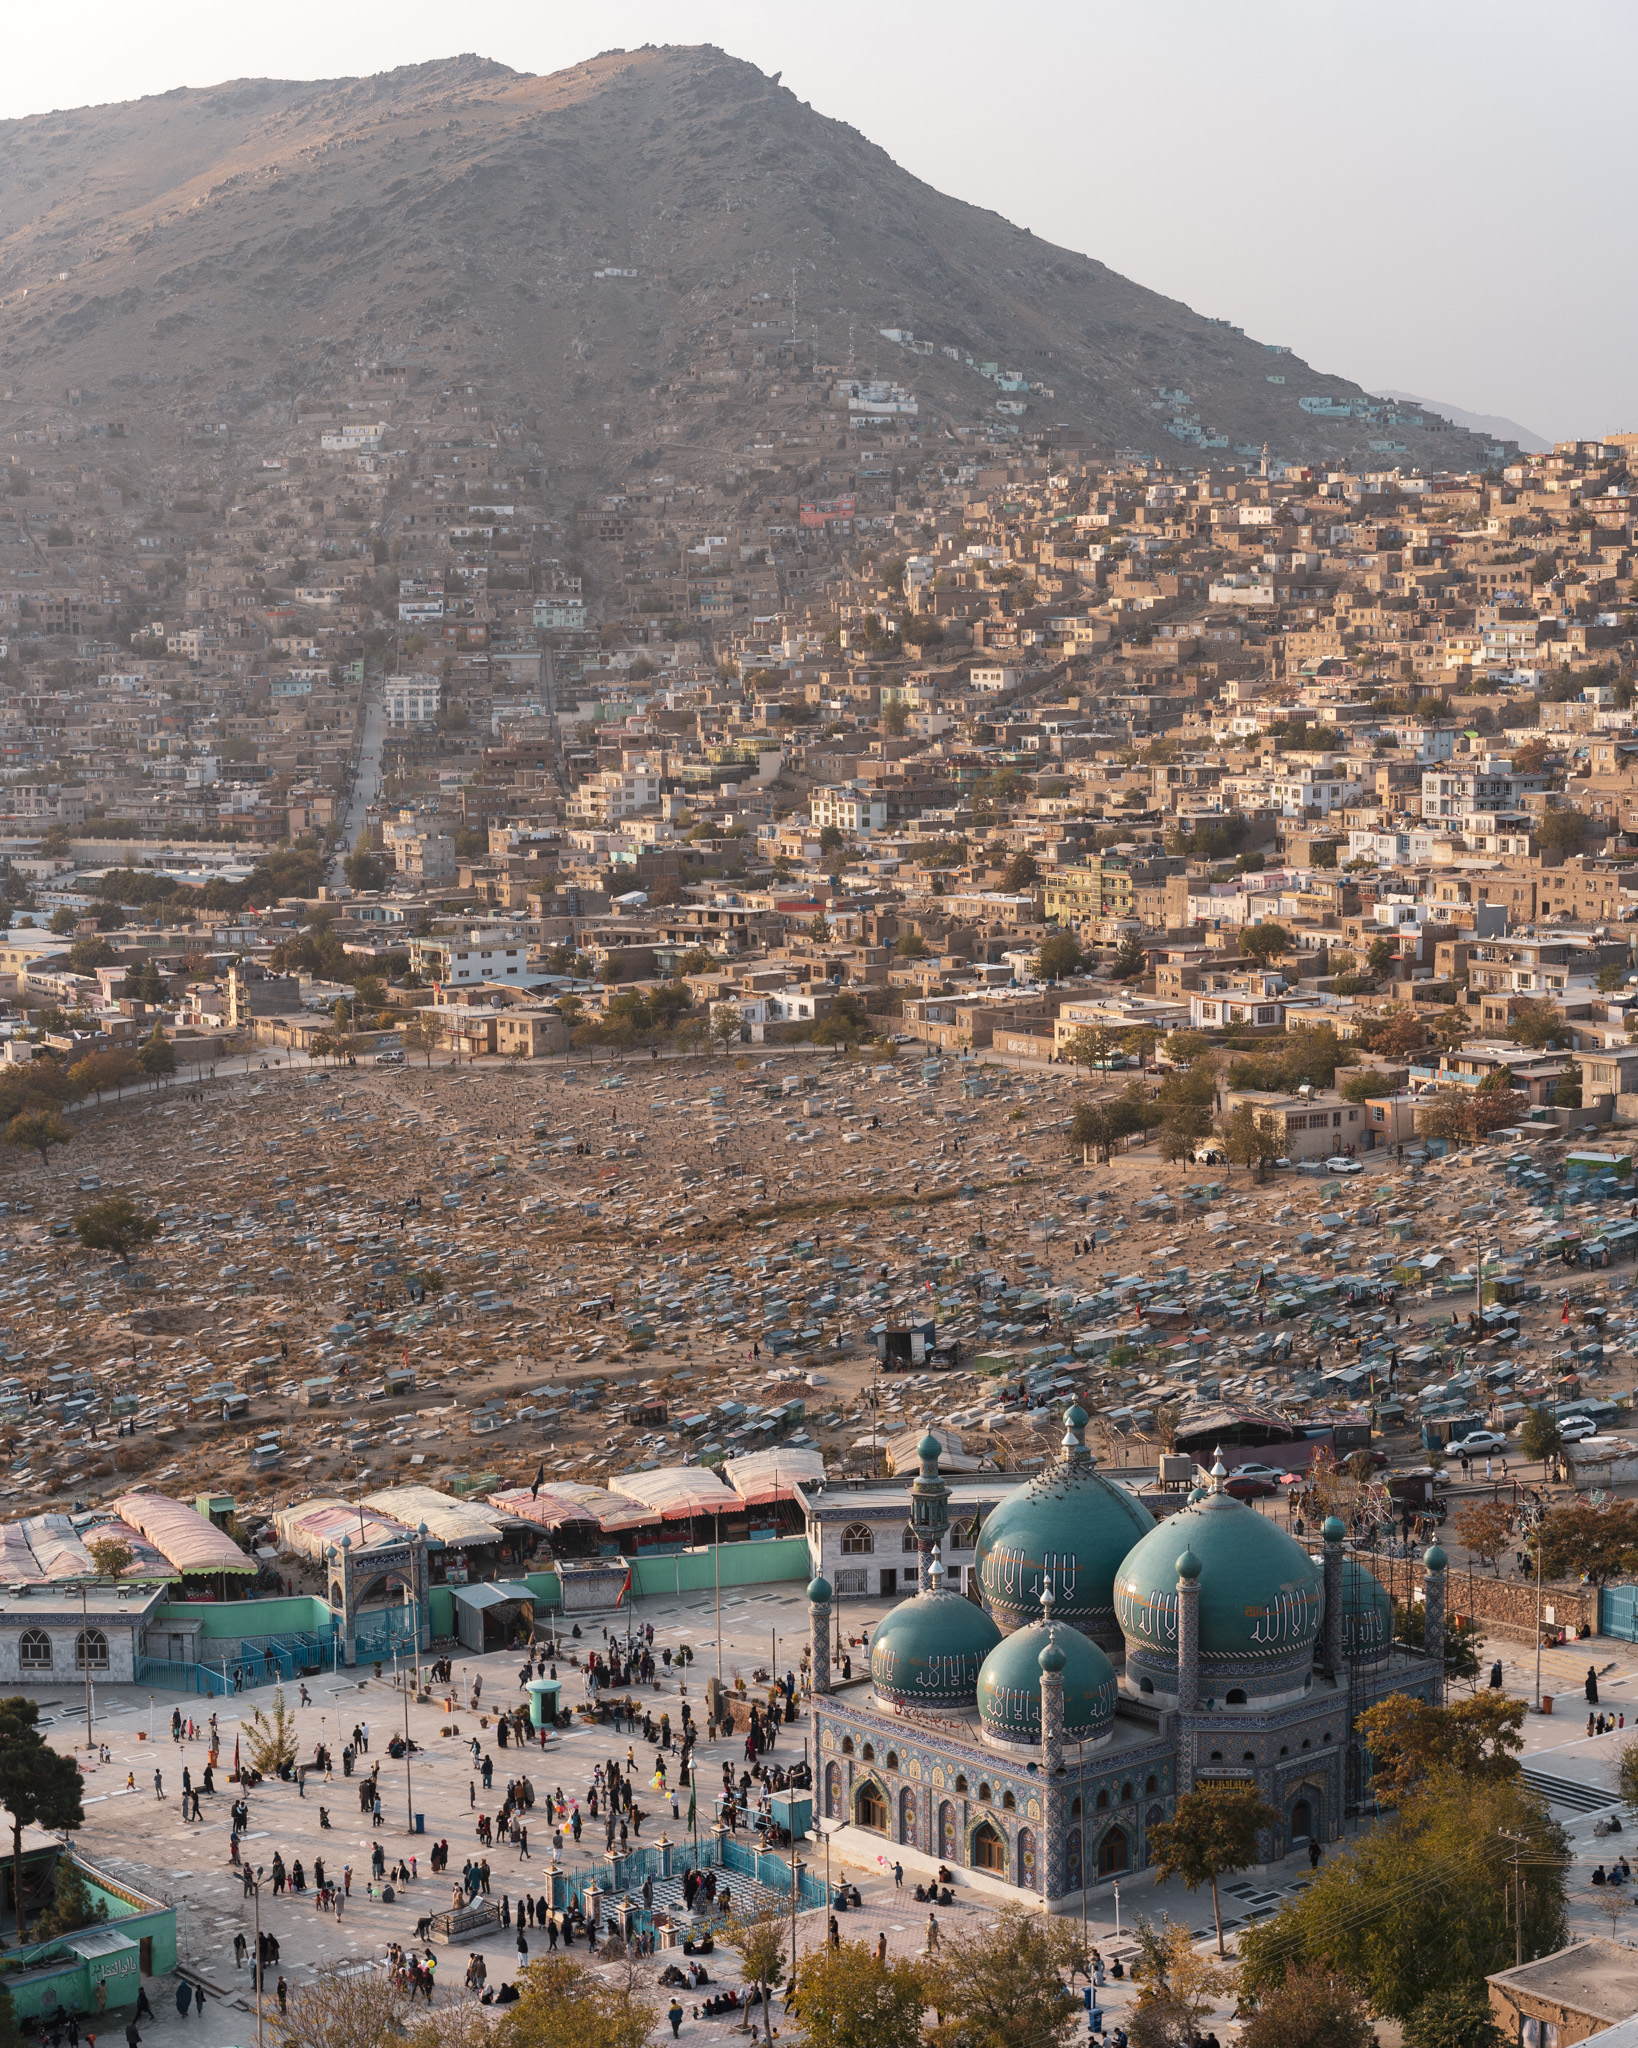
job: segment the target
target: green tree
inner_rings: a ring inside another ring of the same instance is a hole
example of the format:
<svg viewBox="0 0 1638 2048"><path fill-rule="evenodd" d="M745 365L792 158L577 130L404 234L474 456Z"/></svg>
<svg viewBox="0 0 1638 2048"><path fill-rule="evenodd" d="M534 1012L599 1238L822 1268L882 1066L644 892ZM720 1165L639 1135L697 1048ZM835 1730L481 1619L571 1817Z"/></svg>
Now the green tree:
<svg viewBox="0 0 1638 2048"><path fill-rule="evenodd" d="M75 1133L55 1109L43 1109L24 1112L13 1117L6 1129L6 1142L20 1149L38 1151L44 1164L48 1163L49 1150L54 1145L65 1145L73 1141Z"/></svg>
<svg viewBox="0 0 1638 2048"><path fill-rule="evenodd" d="M724 1002L713 1007L710 1017L710 1033L725 1055L730 1045L739 1041L743 1024L740 1011L734 1003Z"/></svg>
<svg viewBox="0 0 1638 2048"><path fill-rule="evenodd" d="M1078 1028L1066 1037L1059 1049L1059 1057L1071 1064L1084 1067L1091 1073L1109 1071L1119 1052L1115 1034L1104 1024L1095 1022Z"/></svg>
<svg viewBox="0 0 1638 2048"><path fill-rule="evenodd" d="M782 1980L785 1968L787 1918L775 1902L754 1914L734 1918L725 1931L725 1940L739 1953L744 1979L756 1985L761 1995L765 2040L772 2041L770 1988Z"/></svg>
<svg viewBox="0 0 1638 2048"><path fill-rule="evenodd" d="M1120 941L1109 967L1110 976L1116 980L1131 981L1140 978L1148 972L1148 954L1141 935L1136 929L1128 928L1122 932Z"/></svg>
<svg viewBox="0 0 1638 2048"><path fill-rule="evenodd" d="M840 851L846 844L845 836L839 827L833 824L827 824L821 828L819 835L819 844L821 855L827 855Z"/></svg>
<svg viewBox="0 0 1638 2048"><path fill-rule="evenodd" d="M1518 1777L1525 1704L1494 1693L1440 1706L1395 1692L1362 1714L1357 1725L1367 1741L1374 1767L1373 1790L1380 1805L1401 1806L1430 1778L1450 1778L1472 1785L1509 1782Z"/></svg>
<svg viewBox="0 0 1638 2048"><path fill-rule="evenodd" d="M1263 1179L1269 1163L1282 1155L1284 1140L1280 1123L1268 1112L1258 1112L1251 1103L1239 1103L1218 1125L1225 1153L1231 1163L1255 1170L1259 1181Z"/></svg>
<svg viewBox="0 0 1638 2048"><path fill-rule="evenodd" d="M1106 1105L1099 1101L1086 1101L1076 1105L1072 1116L1068 1139L1068 1147L1072 1158L1088 1164L1088 1155L1095 1153L1098 1163L1108 1163L1116 1139L1111 1127Z"/></svg>
<svg viewBox="0 0 1638 2048"><path fill-rule="evenodd" d="M797 2007L806 2048L919 2048L924 1994L921 1976L914 1962L892 1956L880 1962L867 1943L842 1941L836 1948L827 1944L801 1957L797 1973Z"/></svg>
<svg viewBox="0 0 1638 2048"><path fill-rule="evenodd" d="M121 1539L105 1537L88 1540L86 1546L100 1578L120 1579L135 1561L135 1554L130 1544Z"/></svg>
<svg viewBox="0 0 1638 2048"><path fill-rule="evenodd" d="M29 2048L16 2022L15 2007L9 1989L0 1980L0 2048Z"/></svg>
<svg viewBox="0 0 1638 2048"><path fill-rule="evenodd" d="M75 910L64 907L54 911L50 919L48 929L53 935L65 937L70 936L77 930L79 915Z"/></svg>
<svg viewBox="0 0 1638 2048"><path fill-rule="evenodd" d="M895 944L895 955L901 958L927 958L929 951L926 941L920 933L911 931L900 935Z"/></svg>
<svg viewBox="0 0 1638 2048"><path fill-rule="evenodd" d="M1568 1842L1540 1799L1520 1784L1443 1774L1416 1793L1394 1820L1333 1851L1307 1888L1284 1909L1240 1935L1242 1990L1258 1998L1284 1981L1288 1965L1324 1961L1362 1992L1377 2012L1405 2022L1436 1992L1463 1988L1482 1996L1486 1974L1514 1966L1510 1834L1528 1838L1522 1951L1526 1961L1554 1952L1569 1939L1564 1897Z"/></svg>
<svg viewBox="0 0 1638 2048"><path fill-rule="evenodd" d="M1375 981L1390 978L1399 950L1394 941L1384 936L1379 936L1371 941L1366 953L1366 970Z"/></svg>
<svg viewBox="0 0 1638 2048"><path fill-rule="evenodd" d="M1172 1114L1158 1128L1157 1146L1161 1157L1169 1163L1179 1163L1191 1160L1198 1142L1210 1131L1209 1113L1195 1111Z"/></svg>
<svg viewBox="0 0 1638 2048"><path fill-rule="evenodd" d="M108 1916L106 1902L94 1900L71 1853L63 1852L56 1861L54 1903L41 1917L35 1929L36 1939L47 1941L67 1935L106 1920Z"/></svg>
<svg viewBox="0 0 1638 2048"><path fill-rule="evenodd" d="M85 936L74 941L69 950L69 965L75 974L90 976L97 968L114 964L120 957L107 939L98 934Z"/></svg>
<svg viewBox="0 0 1638 2048"><path fill-rule="evenodd" d="M142 1212L131 1197L121 1193L106 1197L74 1215L73 1224L83 1249L113 1253L128 1268L132 1251L158 1238L162 1227L155 1218Z"/></svg>
<svg viewBox="0 0 1638 2048"><path fill-rule="evenodd" d="M640 1996L640 1980L632 1978L613 1986L573 1960L551 1956L524 1968L515 1979L520 1998L505 2009L490 2036L496 2048L647 2048L654 2037L656 2018L653 2008Z"/></svg>
<svg viewBox="0 0 1638 2048"><path fill-rule="evenodd" d="M169 1079L176 1072L177 1062L174 1047L164 1034L158 1023L136 1054L136 1065L146 1077L157 1080Z"/></svg>
<svg viewBox="0 0 1638 2048"><path fill-rule="evenodd" d="M1535 835L1538 848L1543 853L1565 856L1576 854L1581 849L1587 828L1587 819L1581 811L1564 805L1545 810Z"/></svg>
<svg viewBox="0 0 1638 2048"><path fill-rule="evenodd" d="M1529 1539L1529 1554L1533 1561L1538 1544L1541 1552L1543 1577L1555 1580L1580 1577L1601 1588L1613 1578L1624 1578L1638 1568L1638 1500L1612 1499L1600 1505L1575 1498L1549 1509L1542 1523Z"/></svg>
<svg viewBox="0 0 1638 2048"><path fill-rule="evenodd" d="M1251 1786L1226 1783L1206 1783L1178 1799L1172 1820L1150 1827L1150 1859L1157 1883L1177 1875L1191 1893L1205 1882L1211 1886L1219 1957L1224 1951L1218 1884L1221 1876L1242 1870L1261 1860L1257 1836L1277 1826L1280 1817Z"/></svg>
<svg viewBox="0 0 1638 2048"><path fill-rule="evenodd" d="M1034 855L1022 850L1012 854L1002 874L1002 889L1009 893L1022 893L1031 889L1040 879L1039 865Z"/></svg>
<svg viewBox="0 0 1638 2048"><path fill-rule="evenodd" d="M1483 1988L1467 1987L1434 1991L1418 2006L1402 2030L1406 2048L1506 2048L1507 2038L1495 2023L1489 1998Z"/></svg>
<svg viewBox="0 0 1638 2048"><path fill-rule="evenodd" d="M1322 1964L1310 1964L1302 1968L1289 1967L1284 1982L1265 1991L1239 2037L1240 2048L1368 2048L1375 2037L1366 2003L1352 1984Z"/></svg>
<svg viewBox="0 0 1638 2048"><path fill-rule="evenodd" d="M1538 1406L1528 1409L1519 1428L1518 1441L1520 1452L1528 1460L1546 1462L1556 1457L1563 1447L1563 1439L1556 1417L1550 1408Z"/></svg>
<svg viewBox="0 0 1638 2048"><path fill-rule="evenodd" d="M1239 946L1241 954L1266 968L1274 959L1282 957L1292 950L1294 941L1289 930L1275 921L1244 925L1240 931Z"/></svg>
<svg viewBox="0 0 1638 2048"><path fill-rule="evenodd" d="M84 1825L81 1772L74 1759L55 1750L38 1730L38 1706L32 1701L16 1696L0 1700L0 1804L11 1819L13 1843L13 1894L19 1931L24 1926L26 1901L22 1885L22 1839L25 1828L38 1828L55 1832Z"/></svg>
<svg viewBox="0 0 1638 2048"><path fill-rule="evenodd" d="M1518 1044L1534 1050L1567 1038L1568 1030L1564 1017L1551 1001L1539 998L1524 997L1513 1002L1509 1007L1508 1035Z"/></svg>
<svg viewBox="0 0 1638 2048"><path fill-rule="evenodd" d="M1074 2040L1081 2027L1081 2008L1063 1994L1066 1974L1085 1963L1078 1926L1008 1907L972 1934L946 1938L921 1969L926 2000L943 2015L948 2038L971 2048L1051 2048Z"/></svg>
<svg viewBox="0 0 1638 2048"><path fill-rule="evenodd" d="M1040 981L1056 981L1078 974L1086 962L1079 941L1072 932L1053 932L1043 940L1035 962L1035 974Z"/></svg>

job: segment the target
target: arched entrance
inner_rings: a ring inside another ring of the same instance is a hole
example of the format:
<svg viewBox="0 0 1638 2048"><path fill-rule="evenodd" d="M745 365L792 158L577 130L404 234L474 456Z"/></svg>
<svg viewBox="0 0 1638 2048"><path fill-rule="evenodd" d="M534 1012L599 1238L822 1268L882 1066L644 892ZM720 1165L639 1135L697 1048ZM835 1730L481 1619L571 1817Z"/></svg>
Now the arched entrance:
<svg viewBox="0 0 1638 2048"><path fill-rule="evenodd" d="M1006 1839L992 1823L984 1820L974 1829L971 1841L970 1865L974 1868L989 1871L1004 1878L1008 1872L1008 1857Z"/></svg>
<svg viewBox="0 0 1638 2048"><path fill-rule="evenodd" d="M1100 1879L1126 1873L1129 1866L1129 1846L1125 1831L1118 1826L1109 1829L1098 1844L1098 1875Z"/></svg>
<svg viewBox="0 0 1638 2048"><path fill-rule="evenodd" d="M1288 1822L1288 1839L1292 1844L1313 1838L1315 1829L1313 1804L1305 1792L1295 1800L1290 1810Z"/></svg>

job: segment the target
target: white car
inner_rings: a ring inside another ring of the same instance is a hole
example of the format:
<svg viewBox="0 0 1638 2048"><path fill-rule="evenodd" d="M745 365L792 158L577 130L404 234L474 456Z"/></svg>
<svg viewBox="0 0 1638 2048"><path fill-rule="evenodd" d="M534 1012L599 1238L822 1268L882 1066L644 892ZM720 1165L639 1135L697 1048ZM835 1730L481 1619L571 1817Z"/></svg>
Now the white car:
<svg viewBox="0 0 1638 2048"><path fill-rule="evenodd" d="M1278 1483L1286 1468L1254 1462L1233 1468L1228 1474L1229 1478L1249 1478Z"/></svg>
<svg viewBox="0 0 1638 2048"><path fill-rule="evenodd" d="M1565 1418L1559 1426L1560 1437L1565 1443L1577 1442L1597 1435L1598 1431L1597 1426L1589 1417L1578 1415Z"/></svg>
<svg viewBox="0 0 1638 2048"><path fill-rule="evenodd" d="M1342 1156L1337 1156L1325 1160L1324 1165L1327 1171L1343 1175L1360 1174L1364 1170L1358 1161Z"/></svg>
<svg viewBox="0 0 1638 2048"><path fill-rule="evenodd" d="M1506 1438L1502 1433L1488 1430L1473 1431L1466 1437L1449 1441L1445 1447L1447 1457L1479 1456L1506 1449Z"/></svg>

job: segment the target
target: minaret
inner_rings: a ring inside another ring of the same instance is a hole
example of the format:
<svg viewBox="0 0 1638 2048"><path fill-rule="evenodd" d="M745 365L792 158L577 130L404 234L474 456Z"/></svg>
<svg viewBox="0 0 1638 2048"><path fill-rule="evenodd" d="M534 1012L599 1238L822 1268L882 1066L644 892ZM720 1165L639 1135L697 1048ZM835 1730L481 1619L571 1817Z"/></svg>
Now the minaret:
<svg viewBox="0 0 1638 2048"><path fill-rule="evenodd" d="M830 1643L829 1627L832 1611L832 1588L823 1575L816 1575L808 1586L810 1633L809 1645L812 1695L817 1698L826 1696L831 1692Z"/></svg>
<svg viewBox="0 0 1638 2048"><path fill-rule="evenodd" d="M1423 1561L1426 1571L1424 1590L1424 1653L1435 1668L1435 1702L1442 1705L1444 1701L1447 1572L1448 1558L1442 1547L1435 1543L1424 1553Z"/></svg>
<svg viewBox="0 0 1638 2048"><path fill-rule="evenodd" d="M1324 1543L1324 1596L1325 1602L1323 1650L1325 1674L1335 1680L1342 1674L1345 1654L1344 1633L1343 1545L1346 1533L1345 1526L1339 1518L1331 1516L1325 1522L1321 1531Z"/></svg>
<svg viewBox="0 0 1638 2048"><path fill-rule="evenodd" d="M911 1508L910 1520L918 1549L918 1592L923 1593L933 1589L931 1565L950 1524L948 1507L949 1491L939 1474L939 1460L942 1447L930 1428L917 1446L919 1472L910 1489Z"/></svg>
<svg viewBox="0 0 1638 2048"><path fill-rule="evenodd" d="M1190 1549L1186 1549L1176 1560L1178 1579L1177 1703L1180 1714L1198 1713L1200 1704L1199 1653L1199 1582L1201 1562Z"/></svg>
<svg viewBox="0 0 1638 2048"><path fill-rule="evenodd" d="M1059 1462L1062 1467L1085 1470L1095 1466L1097 1459L1085 1444L1085 1433L1089 1419L1085 1411L1077 1404L1065 1412L1065 1434L1061 1440Z"/></svg>
<svg viewBox="0 0 1638 2048"><path fill-rule="evenodd" d="M1043 1835L1040 1858L1042 1898L1045 1905L1064 1888L1065 1851L1064 1718L1064 1653L1058 1646L1052 1620L1053 1597L1049 1579L1042 1589L1041 1604L1048 1637L1037 1658L1041 1676L1041 1759Z"/></svg>

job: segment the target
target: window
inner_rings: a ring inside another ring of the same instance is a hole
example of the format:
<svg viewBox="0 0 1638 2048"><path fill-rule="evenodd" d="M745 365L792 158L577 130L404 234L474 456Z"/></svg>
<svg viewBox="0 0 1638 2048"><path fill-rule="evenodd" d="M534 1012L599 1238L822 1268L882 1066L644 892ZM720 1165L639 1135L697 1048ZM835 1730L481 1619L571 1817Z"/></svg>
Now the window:
<svg viewBox="0 0 1638 2048"><path fill-rule="evenodd" d="M1003 1792L1001 1803L1004 1810L1012 1811L1016 1810L1016 1797L1010 1789Z"/></svg>
<svg viewBox="0 0 1638 2048"><path fill-rule="evenodd" d="M859 1787L855 1797L855 1822L859 1826L879 1832L885 1832L888 1824L888 1810L886 1801L880 1788L872 1782L867 1781Z"/></svg>
<svg viewBox="0 0 1638 2048"><path fill-rule="evenodd" d="M1098 1792L1094 1803L1097 1810L1104 1810L1108 1808L1110 1802L1109 1791L1105 1788Z"/></svg>
<svg viewBox="0 0 1638 2048"><path fill-rule="evenodd" d="M898 1772L899 1763L896 1752L890 1750L886 1758L886 1767L889 1771Z"/></svg>
<svg viewBox="0 0 1638 2048"><path fill-rule="evenodd" d="M987 1781L980 1783L977 1795L978 1800L983 1803L988 1803L991 1798L991 1789Z"/></svg>
<svg viewBox="0 0 1638 2048"><path fill-rule="evenodd" d="M851 1736L844 1736L842 1744L842 1750L844 1755L851 1756L854 1752L854 1743Z"/></svg>
<svg viewBox="0 0 1638 2048"><path fill-rule="evenodd" d="M958 1795L965 1795L968 1791L968 1782L964 1775L958 1775L955 1780L954 1789Z"/></svg>
<svg viewBox="0 0 1638 2048"><path fill-rule="evenodd" d="M49 1635L42 1629L28 1629L21 1635L19 1655L21 1668L26 1671L35 1670L49 1670L52 1665L52 1649Z"/></svg>
<svg viewBox="0 0 1638 2048"><path fill-rule="evenodd" d="M1145 1788L1146 1795L1154 1795L1159 1791L1158 1777L1154 1774L1150 1774L1146 1781Z"/></svg>
<svg viewBox="0 0 1638 2048"><path fill-rule="evenodd" d="M1123 1829L1116 1827L1107 1832L1098 1845L1098 1874L1100 1878L1120 1874L1128 1868L1128 1844L1126 1835Z"/></svg>
<svg viewBox="0 0 1638 2048"><path fill-rule="evenodd" d="M862 1748L862 1759L867 1762L874 1761L874 1750L873 1745L869 1742L865 1742Z"/></svg>
<svg viewBox="0 0 1638 2048"><path fill-rule="evenodd" d="M1247 1696L1243 1688L1231 1688L1225 1696L1225 1703L1231 1705L1246 1705Z"/></svg>
<svg viewBox="0 0 1638 2048"><path fill-rule="evenodd" d="M997 1829L987 1821L979 1825L972 1837L970 1862L973 1867L1003 1875L1007 1875L1007 1853L1005 1841Z"/></svg>
<svg viewBox="0 0 1638 2048"><path fill-rule="evenodd" d="M109 1645L105 1633L97 1629L89 1629L78 1633L76 1640L76 1670L106 1671L109 1666Z"/></svg>
<svg viewBox="0 0 1638 2048"><path fill-rule="evenodd" d="M907 1525L903 1533L902 1548L905 1553L913 1553L919 1550L919 1546L915 1532L911 1526Z"/></svg>
<svg viewBox="0 0 1638 2048"><path fill-rule="evenodd" d="M863 1523L852 1523L845 1527L842 1534L842 1552L846 1555L872 1555L874 1550L874 1540L871 1530Z"/></svg>

